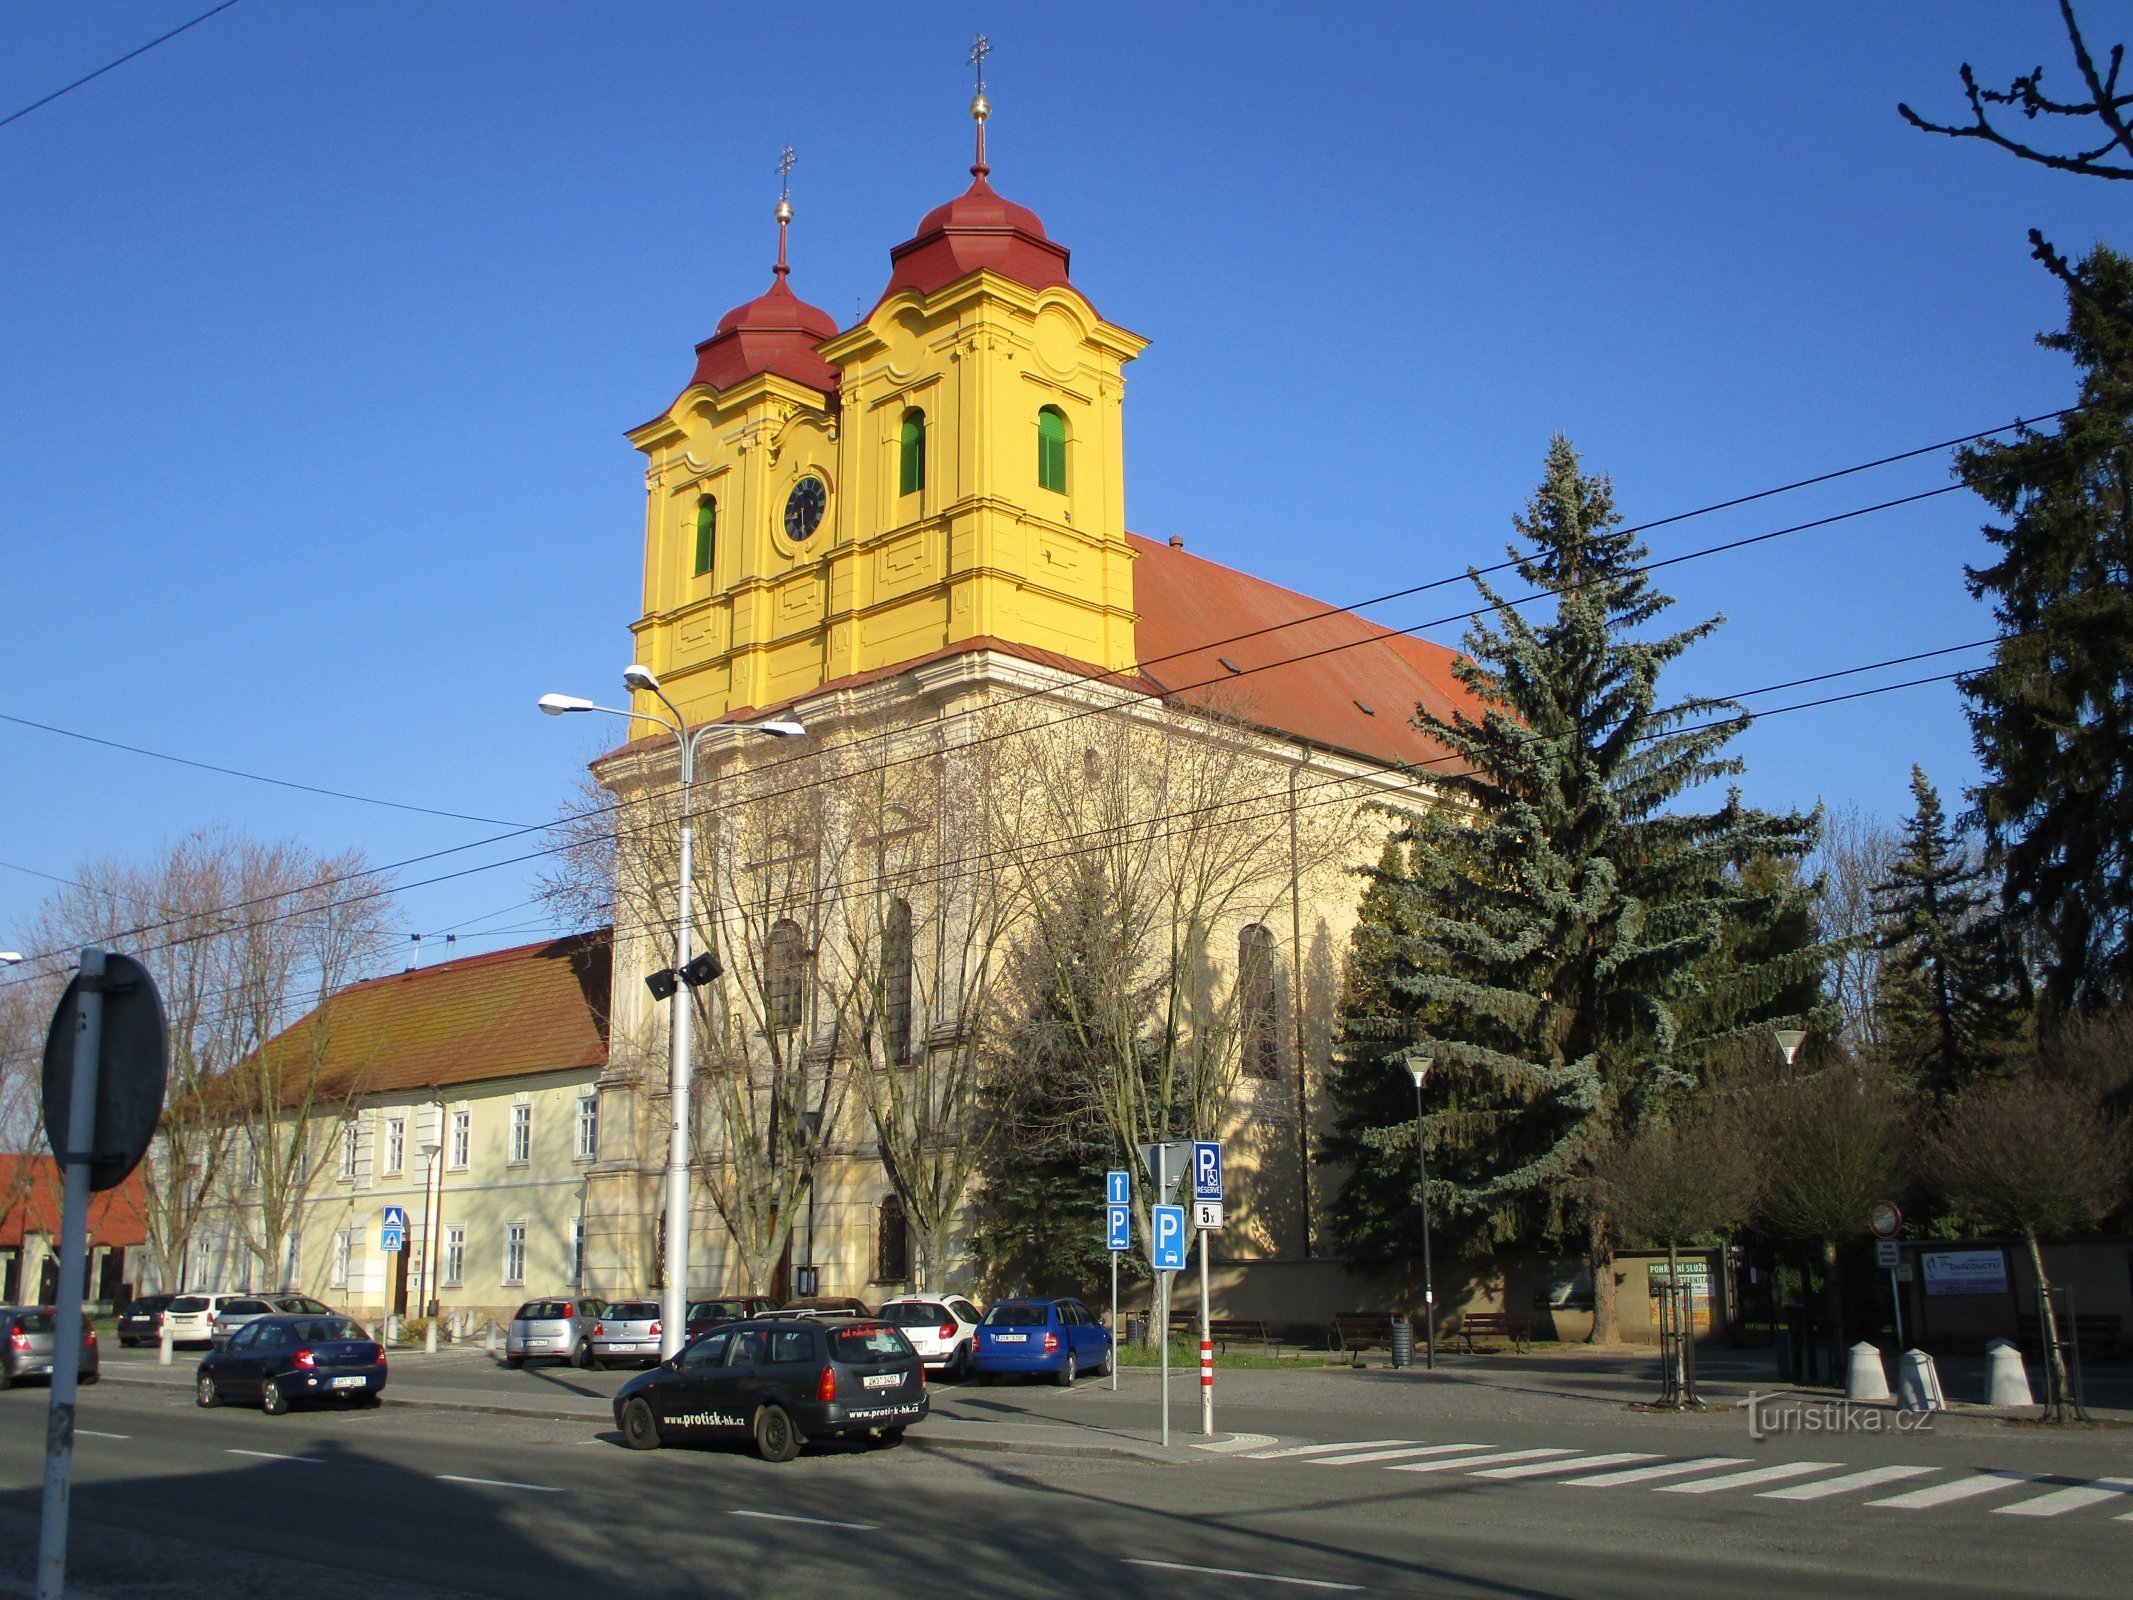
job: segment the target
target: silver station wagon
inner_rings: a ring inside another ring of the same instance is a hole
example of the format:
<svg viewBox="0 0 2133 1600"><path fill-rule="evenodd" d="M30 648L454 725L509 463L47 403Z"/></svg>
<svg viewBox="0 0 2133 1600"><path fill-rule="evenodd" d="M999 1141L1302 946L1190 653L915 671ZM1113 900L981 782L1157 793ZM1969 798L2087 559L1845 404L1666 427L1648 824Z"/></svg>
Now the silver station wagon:
<svg viewBox="0 0 2133 1600"><path fill-rule="evenodd" d="M591 1332L605 1306L600 1300L581 1297L558 1297L524 1302L515 1313L506 1334L505 1364L514 1368L534 1359L566 1360L584 1367L592 1362Z"/></svg>

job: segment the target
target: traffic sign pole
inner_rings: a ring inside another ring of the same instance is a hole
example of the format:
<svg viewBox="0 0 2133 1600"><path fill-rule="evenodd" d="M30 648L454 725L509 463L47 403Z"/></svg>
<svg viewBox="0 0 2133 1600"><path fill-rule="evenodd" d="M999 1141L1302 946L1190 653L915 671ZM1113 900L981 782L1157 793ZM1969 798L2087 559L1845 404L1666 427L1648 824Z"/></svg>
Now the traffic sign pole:
<svg viewBox="0 0 2133 1600"><path fill-rule="evenodd" d="M105 951L91 946L81 950L66 1149L61 1155L63 1178L59 1290L57 1296L38 1565L37 1600L63 1600L82 1327L91 1160L96 1147L95 1119L102 1038Z"/></svg>
<svg viewBox="0 0 2133 1600"><path fill-rule="evenodd" d="M1203 1437L1212 1438L1214 1434L1214 1404L1212 1346L1210 1335L1209 1300L1208 1230L1201 1229L1199 1234L1200 1302L1200 1390Z"/></svg>

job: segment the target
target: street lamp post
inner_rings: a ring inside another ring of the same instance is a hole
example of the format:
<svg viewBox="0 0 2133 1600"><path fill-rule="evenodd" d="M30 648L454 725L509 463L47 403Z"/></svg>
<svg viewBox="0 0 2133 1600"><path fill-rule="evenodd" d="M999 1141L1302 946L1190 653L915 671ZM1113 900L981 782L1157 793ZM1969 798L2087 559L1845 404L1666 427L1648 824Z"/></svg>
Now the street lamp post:
<svg viewBox="0 0 2133 1600"><path fill-rule="evenodd" d="M668 729L676 738L680 764L679 875L674 967L648 974L645 980L655 999L671 999L670 1040L670 1126L666 1179L665 1270L661 1301L661 1358L677 1354L685 1337L690 1208L689 1155L693 1004L689 991L713 980L722 971L714 953L692 959L692 904L693 862L691 804L697 747L706 735L734 724L705 724L691 734L683 716L648 667L632 663L622 675L626 688L654 695L673 718L602 706L574 696L551 694L540 696L539 709L552 716L592 710L652 722ZM742 726L742 730L780 738L801 737L806 729L796 720L774 720Z"/></svg>
<svg viewBox="0 0 2133 1600"><path fill-rule="evenodd" d="M441 1224L441 1196L437 1194L436 1160L442 1149L442 1129L440 1124L439 1141L418 1141L416 1151L423 1164L425 1186L422 1279L426 1327L425 1338L426 1353L434 1354L436 1349L436 1327L440 1311L440 1301L437 1293L435 1236Z"/></svg>
<svg viewBox="0 0 2133 1600"><path fill-rule="evenodd" d="M1416 1097L1416 1121L1425 1299L1424 1323L1426 1347L1426 1368L1433 1371L1435 1352L1433 1270L1427 1185L1426 1149L1424 1139L1422 1091L1424 1080L1433 1060L1430 1054L1410 1050L1404 1059L1414 1084Z"/></svg>

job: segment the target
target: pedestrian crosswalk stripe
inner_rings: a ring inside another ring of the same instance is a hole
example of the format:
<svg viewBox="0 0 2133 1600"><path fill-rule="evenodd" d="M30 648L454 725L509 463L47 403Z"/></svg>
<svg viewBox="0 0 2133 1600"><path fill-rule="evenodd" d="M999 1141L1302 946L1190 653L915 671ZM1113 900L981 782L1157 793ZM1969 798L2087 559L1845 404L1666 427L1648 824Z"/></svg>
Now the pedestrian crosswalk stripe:
<svg viewBox="0 0 2133 1600"><path fill-rule="evenodd" d="M1413 1456L1431 1456L1457 1452L1472 1452L1489 1449L1487 1445L1478 1442L1423 1446L1408 1446L1399 1448L1368 1451L1358 1454L1317 1457L1308 1463L1315 1465L1352 1465L1378 1462Z"/></svg>
<svg viewBox="0 0 2133 1600"><path fill-rule="evenodd" d="M2048 1475L2041 1474L1994 1470L1869 1502L1873 1506L1898 1509L1924 1509L2005 1489L2024 1483L2048 1481Z"/></svg>
<svg viewBox="0 0 2133 1600"><path fill-rule="evenodd" d="M1382 1439L1373 1441L1353 1441L1292 1446L1251 1452L1244 1458L1258 1460L1315 1456L1320 1454L1417 1443L1413 1441L1394 1439Z"/></svg>
<svg viewBox="0 0 2133 1600"><path fill-rule="evenodd" d="M1995 1514L2040 1517L2055 1516L2119 1496L2133 1494L2133 1479L2098 1479L2082 1485L2062 1489L2010 1505L1994 1508Z"/></svg>
<svg viewBox="0 0 2133 1600"><path fill-rule="evenodd" d="M1581 1470L1587 1468L1656 1460L1655 1453L1620 1452L1596 1455L1573 1456L1565 1460L1526 1463L1521 1465L1490 1468L1477 1471L1470 1475L1493 1478L1512 1479Z"/></svg>
<svg viewBox="0 0 2133 1600"><path fill-rule="evenodd" d="M1838 1462L1801 1461L1776 1464L1740 1473L1728 1474L1684 1484L1664 1485L1657 1492L1680 1494L1705 1494L1806 1476L1813 1473L1841 1468L1845 1464Z"/></svg>
<svg viewBox="0 0 2133 1600"><path fill-rule="evenodd" d="M1425 1473L1456 1470L1481 1465L1576 1454L1568 1448L1538 1448L1507 1451L1489 1450L1485 1447L1472 1447L1485 1452L1446 1460L1394 1465L1386 1470L1413 1473Z"/></svg>
<svg viewBox="0 0 2133 1600"><path fill-rule="evenodd" d="M1661 1463L1657 1465L1631 1468L1565 1480L1569 1485L1597 1487L1625 1486L1714 1468L1743 1465L1749 1458L1723 1457L1714 1456Z"/></svg>
<svg viewBox="0 0 2133 1600"><path fill-rule="evenodd" d="M1834 1478L1777 1490L1760 1491L1758 1497L1784 1500L1811 1501L1842 1493L1929 1474L1940 1469L1928 1466L1887 1466L1850 1473Z"/></svg>

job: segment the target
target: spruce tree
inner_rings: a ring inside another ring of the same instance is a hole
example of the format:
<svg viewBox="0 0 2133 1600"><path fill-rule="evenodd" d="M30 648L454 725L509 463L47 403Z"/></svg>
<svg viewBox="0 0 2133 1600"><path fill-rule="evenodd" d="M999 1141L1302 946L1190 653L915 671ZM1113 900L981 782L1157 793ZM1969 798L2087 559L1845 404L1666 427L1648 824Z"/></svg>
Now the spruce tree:
<svg viewBox="0 0 2133 1600"><path fill-rule="evenodd" d="M2008 521L1984 530L2002 553L1997 563L1966 572L1973 595L1990 598L2001 633L1991 665L1963 682L1973 737L1986 778L1975 794L2002 883L2002 902L2042 961L2040 1007L2051 1015L2098 1008L2133 992L2133 879L2126 854L2133 845L2133 787L2126 768L2133 745L2133 328L2133 260L2099 245L2068 276L2068 326L2037 341L2071 356L2081 373L2080 404L2052 434L2024 430L2012 443L1986 443L1958 453L1957 474Z"/></svg>
<svg viewBox="0 0 2133 1600"><path fill-rule="evenodd" d="M1741 771L1723 749L1746 723L1735 706L1693 698L1661 705L1659 673L1717 626L1717 619L1652 638L1646 628L1673 603L1637 569L1647 552L1620 524L1608 480L1586 476L1570 443L1556 438L1510 554L1522 580L1553 599L1531 620L1475 574L1488 614L1471 628L1456 672L1472 699L1445 720L1418 706L1413 725L1442 744L1455 764L1434 769L1432 807L1397 812L1401 870L1375 872L1354 945L1350 998L1370 1002L1348 1014L1343 1075L1353 1109L1367 1115L1360 1078L1394 1074L1399 1052L1423 1036L1435 1063L1428 1085L1432 1212L1488 1237L1583 1237L1594 1257L1598 1341L1613 1339L1613 1222L1585 1181L1585 1164L1606 1144L1693 1091L1701 1046L1738 1027L1807 957L1787 951L1754 962L1746 996L1731 995L1738 969L1714 958L1730 933L1759 918L1774 927L1778 893L1745 880L1741 868L1761 858L1798 859L1812 845L1813 819L1751 811L1732 796L1715 812L1668 809L1687 791ZM1412 1100L1404 1126L1351 1116L1342 1132L1348 1146L1414 1147ZM1362 1218L1363 1197L1342 1197L1342 1215Z"/></svg>
<svg viewBox="0 0 2133 1600"><path fill-rule="evenodd" d="M1938 792L1919 767L1912 767L1913 810L1888 877L1874 889L1882 949L1878 1007L1890 1062L1920 1091L1944 1102L1987 1068L2019 1031L2020 1006L2016 978L1983 864L1973 858L1946 821Z"/></svg>

